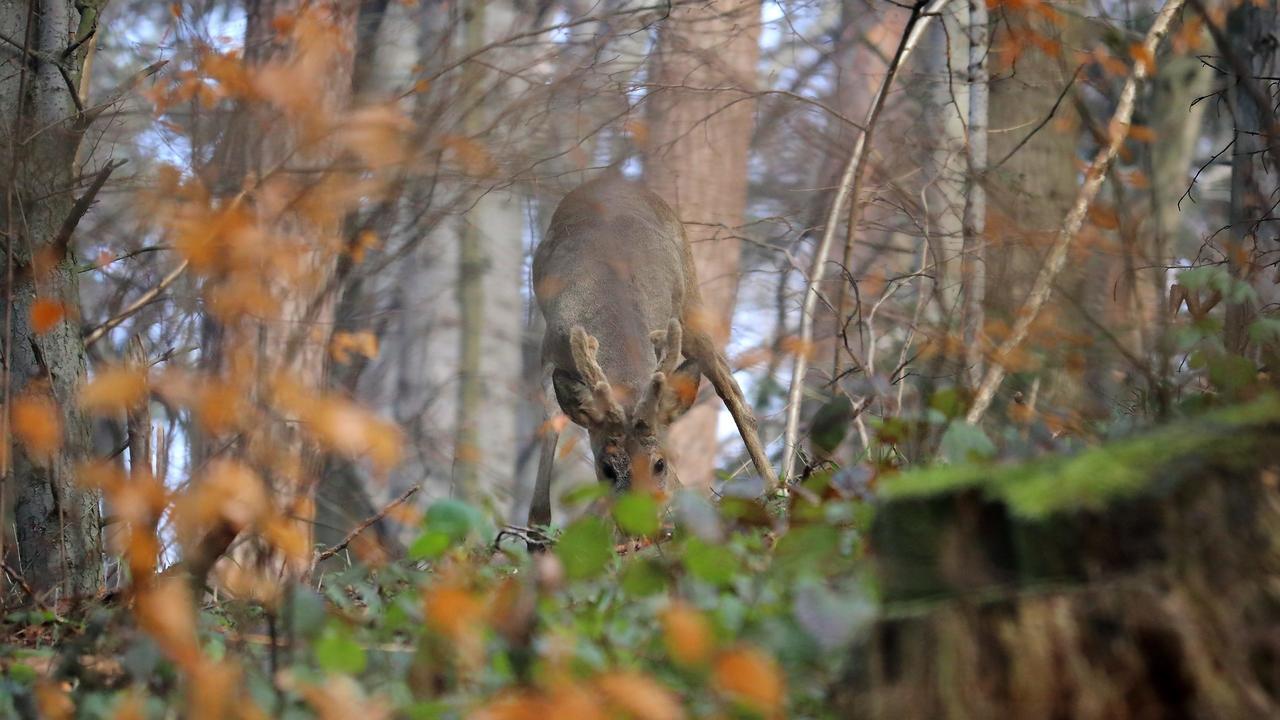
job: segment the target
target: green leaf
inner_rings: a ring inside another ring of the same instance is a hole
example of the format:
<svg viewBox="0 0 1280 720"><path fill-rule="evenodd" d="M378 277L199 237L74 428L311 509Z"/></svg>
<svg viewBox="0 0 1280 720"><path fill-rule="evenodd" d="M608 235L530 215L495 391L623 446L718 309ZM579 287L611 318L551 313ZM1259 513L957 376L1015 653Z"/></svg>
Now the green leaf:
<svg viewBox="0 0 1280 720"><path fill-rule="evenodd" d="M463 501L445 499L433 503L428 509L425 516L425 526L428 531L444 534L451 542L464 541L471 532L479 527L481 520L479 511Z"/></svg>
<svg viewBox="0 0 1280 720"><path fill-rule="evenodd" d="M995 455L996 449L993 443L979 427L967 423L958 418L950 423L941 440L941 455L948 463L957 464L972 461L989 459Z"/></svg>
<svg viewBox="0 0 1280 720"><path fill-rule="evenodd" d="M294 586L287 610L289 614L289 626L292 631L304 637L309 637L319 630L326 617L323 599L308 587L299 584Z"/></svg>
<svg viewBox="0 0 1280 720"><path fill-rule="evenodd" d="M667 585L665 575L660 567L653 560L637 558L627 562L622 571L620 580L623 590L630 595L638 597L653 595L664 591Z"/></svg>
<svg viewBox="0 0 1280 720"><path fill-rule="evenodd" d="M1208 265L1188 269L1178 273L1177 278L1178 284L1190 290L1215 289L1220 289L1230 282L1230 276L1224 267L1213 265Z"/></svg>
<svg viewBox="0 0 1280 720"><path fill-rule="evenodd" d="M826 564L830 557L838 550L839 538L837 530L833 526L816 524L794 528L780 538L774 551L773 568L787 574L795 575L814 570Z"/></svg>
<svg viewBox="0 0 1280 720"><path fill-rule="evenodd" d="M24 684L30 684L35 682L41 675L31 666L21 663L15 663L8 668L8 674L10 678L19 683Z"/></svg>
<svg viewBox="0 0 1280 720"><path fill-rule="evenodd" d="M1280 318L1268 317L1260 317L1251 324L1249 328L1250 339L1255 343L1259 345L1280 344Z"/></svg>
<svg viewBox="0 0 1280 720"><path fill-rule="evenodd" d="M408 550L408 556L410 560L420 560L437 558L447 550L451 544L450 538L447 534L437 531L427 531L414 541Z"/></svg>
<svg viewBox="0 0 1280 720"><path fill-rule="evenodd" d="M829 454L837 448L847 434L853 415L853 409L849 398L841 395L830 399L815 412L810 422L809 439L814 448Z"/></svg>
<svg viewBox="0 0 1280 720"><path fill-rule="evenodd" d="M623 531L635 536L655 536L659 529L659 505L653 497L645 493L631 492L619 499L614 507L613 514L619 526Z"/></svg>
<svg viewBox="0 0 1280 720"><path fill-rule="evenodd" d="M596 481L571 488L562 494L560 498L561 505L567 508L575 507L588 504L606 496L611 491L608 485Z"/></svg>
<svg viewBox="0 0 1280 720"><path fill-rule="evenodd" d="M366 665L366 656L364 648L354 640L349 629L342 623L331 621L324 628L314 647L317 661L321 668L329 672L351 674L357 674L363 671Z"/></svg>
<svg viewBox="0 0 1280 720"><path fill-rule="evenodd" d="M1232 395L1256 381L1257 370L1253 362L1241 356L1232 354L1222 354L1207 358L1209 375L1211 382L1228 395Z"/></svg>
<svg viewBox="0 0 1280 720"><path fill-rule="evenodd" d="M709 544L696 537L691 537L685 545L684 564L691 575L705 582L715 585L726 585L732 580L736 567L735 557L724 547Z"/></svg>
<svg viewBox="0 0 1280 720"><path fill-rule="evenodd" d="M594 517L584 517L574 522L566 529L557 542L555 548L569 578L573 580L589 579L602 572L614 556L612 534L602 519Z"/></svg>
<svg viewBox="0 0 1280 720"><path fill-rule="evenodd" d="M934 393L930 398L929 404L930 408L939 412L948 420L956 418L964 413L966 404L961 392L958 388L951 387L942 389Z"/></svg>

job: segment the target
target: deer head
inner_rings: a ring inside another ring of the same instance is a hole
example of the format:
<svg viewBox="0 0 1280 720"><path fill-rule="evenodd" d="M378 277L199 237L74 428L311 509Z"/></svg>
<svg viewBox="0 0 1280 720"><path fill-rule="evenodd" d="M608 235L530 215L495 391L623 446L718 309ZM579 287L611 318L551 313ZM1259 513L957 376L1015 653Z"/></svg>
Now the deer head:
<svg viewBox="0 0 1280 720"><path fill-rule="evenodd" d="M682 332L679 321L672 318L665 332L656 332L651 335L658 367L638 394L629 388L612 386L597 361L598 341L580 326L572 328L570 340L574 371L556 368L552 376L557 401L567 417L588 431L597 479L620 493L630 489L665 490L675 478L675 472L665 452L666 437L669 426L692 406L701 374L699 364L692 359L680 364Z"/></svg>

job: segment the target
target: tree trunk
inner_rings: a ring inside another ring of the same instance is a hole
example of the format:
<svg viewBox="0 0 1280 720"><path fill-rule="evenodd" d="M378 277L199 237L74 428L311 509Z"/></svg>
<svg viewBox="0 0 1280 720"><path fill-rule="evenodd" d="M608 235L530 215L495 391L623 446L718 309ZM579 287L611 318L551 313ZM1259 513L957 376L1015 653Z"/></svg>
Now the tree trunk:
<svg viewBox="0 0 1280 720"><path fill-rule="evenodd" d="M1065 458L1009 468L957 467L942 475L905 475L887 483L870 538L883 609L853 652L845 678L832 689L830 707L836 717L860 718L1260 718L1280 715L1280 554L1274 541L1280 510L1274 467L1280 458L1280 405L1272 398Z"/></svg>
<svg viewBox="0 0 1280 720"><path fill-rule="evenodd" d="M1064 13L1051 22L1033 9L1008 8L992 16L989 116L989 162L983 177L988 191L985 240L987 345L1000 342L1024 302L1045 255L1077 192L1077 135L1081 120L1068 96L1058 104L1073 76L1062 60L1034 46L1022 47L1015 38L1033 36L1060 42L1064 53L1074 46L1075 21ZM1056 325L1063 333L1047 339L1031 338L1033 348L1052 352L1042 361L1034 355L1010 371L1049 371L1046 387L1058 404L1071 407L1081 399L1082 385L1078 376L1065 369L1070 355L1080 349L1069 340L1068 331L1079 330L1078 312L1064 310L1055 303L1046 310L1060 316ZM1083 257L1057 282L1072 296L1084 297L1079 288L1087 276Z"/></svg>
<svg viewBox="0 0 1280 720"><path fill-rule="evenodd" d="M932 258L935 263L942 318L960 317L962 311L961 300L964 233L966 157L965 126L969 119L969 104L965 68L968 56L967 11L963 5L953 5L943 11L942 17L927 30L921 57L927 90L921 100L925 123L931 143L929 155L922 164L929 170L925 194L928 205L927 226Z"/></svg>
<svg viewBox="0 0 1280 720"><path fill-rule="evenodd" d="M675 6L660 32L652 70L654 85L650 95L649 145L645 167L647 182L672 205L686 226L698 274L708 330L721 347L728 341L738 282L740 242L736 236L745 216L748 153L753 121L754 102L750 94L756 89L755 66L758 56L759 4L743 0L718 0L704 4ZM671 428L671 448L682 484L706 488L713 482L718 446L716 431L719 405L700 402Z"/></svg>
<svg viewBox="0 0 1280 720"><path fill-rule="evenodd" d="M13 453L6 484L12 491L21 573L37 593L57 588L71 595L96 592L102 580L99 495L77 484L74 468L92 452L91 428L76 400L88 366L78 321L78 286L74 254L61 230L75 200L73 186L84 169L73 166L86 121L76 107L88 36L95 30L98 3L67 0L34 0L30 3L8 2L0 10L0 34L27 48L26 52L7 43L0 50L0 106L4 113L0 179L0 227L5 233L6 273L0 311L6 330L3 350L6 367L6 409L22 396L49 398L57 404L62 431L60 448L46 459L21 450ZM47 332L38 332L31 319L35 300L53 301L70 311ZM32 261L50 252L51 268Z"/></svg>
<svg viewBox="0 0 1280 720"><path fill-rule="evenodd" d="M1278 301L1276 271L1265 257L1277 249L1276 235L1280 225L1273 213L1274 195L1280 180L1280 169L1273 166L1274 150L1267 151L1277 137L1277 128L1268 126L1275 120L1274 108L1260 108L1245 85L1252 84L1269 99L1280 59L1275 40L1278 24L1276 0L1242 3L1228 14L1227 31L1232 43L1231 51L1247 65L1252 77L1242 78L1234 74L1229 79L1228 98L1235 122L1230 203L1230 236L1225 250L1230 271L1234 277L1252 285L1258 298L1227 303L1224 342L1228 351L1244 354L1250 347L1249 327L1258 316L1258 309Z"/></svg>

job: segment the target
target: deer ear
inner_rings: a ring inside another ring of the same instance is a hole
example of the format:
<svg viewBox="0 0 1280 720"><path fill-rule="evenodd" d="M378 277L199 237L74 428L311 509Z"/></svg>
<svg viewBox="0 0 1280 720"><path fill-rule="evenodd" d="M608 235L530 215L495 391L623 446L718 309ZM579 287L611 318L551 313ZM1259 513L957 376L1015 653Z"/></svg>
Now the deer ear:
<svg viewBox="0 0 1280 720"><path fill-rule="evenodd" d="M561 369L555 369L552 376L553 385L558 403L562 411L575 423L583 427L589 426L589 410L594 403L592 389L575 374Z"/></svg>
<svg viewBox="0 0 1280 720"><path fill-rule="evenodd" d="M668 424L683 415L692 407L697 398L699 385L702 375L701 367L697 360L687 359L674 370L667 378L665 394L661 409L663 418Z"/></svg>

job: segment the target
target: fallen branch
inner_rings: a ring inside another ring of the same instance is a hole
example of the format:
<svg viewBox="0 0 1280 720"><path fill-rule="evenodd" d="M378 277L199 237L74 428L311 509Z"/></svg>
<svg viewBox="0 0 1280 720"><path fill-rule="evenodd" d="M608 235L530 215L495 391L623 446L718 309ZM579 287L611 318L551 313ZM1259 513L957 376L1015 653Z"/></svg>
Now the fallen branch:
<svg viewBox="0 0 1280 720"><path fill-rule="evenodd" d="M1020 311L1009 335L997 349L977 391L974 401L965 418L967 423L976 424L982 419L1006 373L1003 363L1025 340L1031 326L1049 299L1054 281L1064 266L1069 248L1081 229L1089 208L1096 196L1129 131L1138 85L1148 74L1147 64L1139 59L1122 89L1117 107L1108 128L1109 139L1106 145L1097 152L1087 171L1085 179L1024 304ZM1168 0L1145 37L1142 46L1144 57L1153 58L1160 42L1171 28L1174 19L1187 0Z"/></svg>
<svg viewBox="0 0 1280 720"><path fill-rule="evenodd" d="M340 542L318 553L315 560L317 564L332 557L347 548L354 539L371 526L382 519L393 509L402 504L420 490L421 486L414 485L387 504L375 514L363 521L349 532Z"/></svg>
<svg viewBox="0 0 1280 720"><path fill-rule="evenodd" d="M888 92L898 70L918 43L930 20L940 12L949 0L932 0L927 3L922 0L913 5L900 43L863 123L864 131L859 135L846 165L813 260L801 312L799 337L789 390L784 440L783 480L787 483L793 474L797 449L801 394L808 363L807 348L812 343L814 313L830 250L846 200L860 188L865 167L868 141L887 98ZM850 226L849 234L856 230Z"/></svg>

